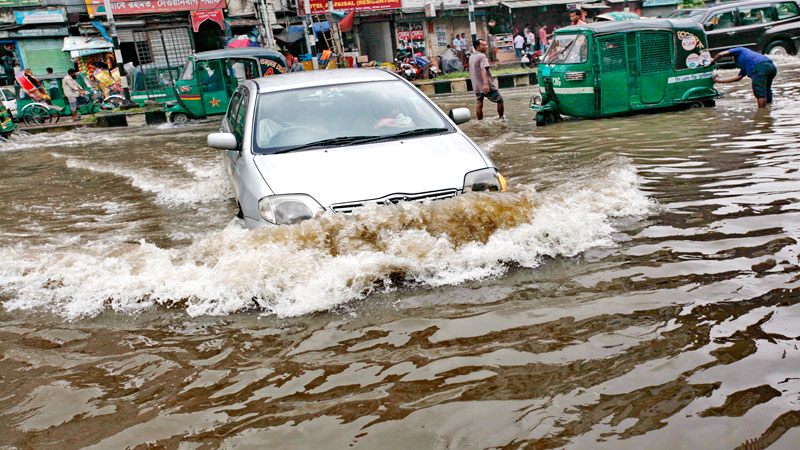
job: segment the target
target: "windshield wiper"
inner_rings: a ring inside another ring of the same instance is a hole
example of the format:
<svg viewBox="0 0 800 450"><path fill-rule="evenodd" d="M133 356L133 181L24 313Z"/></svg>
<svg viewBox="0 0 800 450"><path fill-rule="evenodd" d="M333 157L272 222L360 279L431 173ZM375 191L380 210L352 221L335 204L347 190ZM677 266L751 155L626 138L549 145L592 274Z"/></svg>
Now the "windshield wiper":
<svg viewBox="0 0 800 450"><path fill-rule="evenodd" d="M274 154L285 153L295 151L318 147L342 145L347 144L363 142L367 142L371 140L382 138L384 136L378 136L373 135L369 136L343 136L315 141L309 143L287 148L272 153Z"/></svg>
<svg viewBox="0 0 800 450"><path fill-rule="evenodd" d="M284 153L312 148L327 146L333 146L349 144L359 144L412 136L431 134L449 131L448 128L437 127L439 128L425 128L410 130L394 134L388 135L352 136L344 136L316 141L301 145L280 150L272 153L275 154Z"/></svg>
<svg viewBox="0 0 800 450"><path fill-rule="evenodd" d="M401 137L405 137L422 135L433 134L442 132L451 131L447 128L439 127L435 127L433 128L423 128L405 131L398 133L389 135L381 136L381 138L387 139L391 139Z"/></svg>

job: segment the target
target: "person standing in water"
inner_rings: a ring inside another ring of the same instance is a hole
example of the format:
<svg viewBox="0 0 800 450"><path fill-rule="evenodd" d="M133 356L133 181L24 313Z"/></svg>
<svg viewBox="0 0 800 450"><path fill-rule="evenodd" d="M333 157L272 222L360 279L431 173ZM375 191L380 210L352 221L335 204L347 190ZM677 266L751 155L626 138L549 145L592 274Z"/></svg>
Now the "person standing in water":
<svg viewBox="0 0 800 450"><path fill-rule="evenodd" d="M483 101L486 97L492 102L497 104L497 109L500 121L505 121L503 99L495 84L492 76L488 59L485 53L487 49L486 41L482 39L478 39L473 41L475 52L469 57L469 72L472 85L477 101L476 110L477 120L483 120Z"/></svg>
<svg viewBox="0 0 800 450"><path fill-rule="evenodd" d="M777 73L777 69L773 62L769 57L742 47L736 47L731 49L721 52L712 58L712 63L725 56L733 56L736 66L740 68L740 72L735 76L730 78L724 79L716 75L713 78L716 83L730 83L737 82L746 76L752 79L752 89L757 101L758 108L763 108L773 101L772 83Z"/></svg>

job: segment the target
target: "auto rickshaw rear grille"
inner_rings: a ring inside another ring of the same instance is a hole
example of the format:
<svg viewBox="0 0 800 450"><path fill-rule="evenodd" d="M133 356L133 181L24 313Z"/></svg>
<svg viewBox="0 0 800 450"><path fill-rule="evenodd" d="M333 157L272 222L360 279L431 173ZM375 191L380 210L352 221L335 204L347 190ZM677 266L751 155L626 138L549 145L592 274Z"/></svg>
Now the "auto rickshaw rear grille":
<svg viewBox="0 0 800 450"><path fill-rule="evenodd" d="M671 55L670 51L671 45L671 37L670 33L653 31L639 33L641 70L642 74L669 71L671 68Z"/></svg>

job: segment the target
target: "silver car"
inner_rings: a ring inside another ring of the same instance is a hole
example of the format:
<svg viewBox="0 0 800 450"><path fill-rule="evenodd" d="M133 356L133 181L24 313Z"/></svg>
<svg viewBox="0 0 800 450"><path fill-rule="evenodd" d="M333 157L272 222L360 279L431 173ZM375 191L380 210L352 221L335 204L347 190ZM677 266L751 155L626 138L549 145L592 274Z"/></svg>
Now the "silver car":
<svg viewBox="0 0 800 450"><path fill-rule="evenodd" d="M464 107L452 110L449 117L412 85L395 74L376 69L340 69L302 72L250 80L239 87L232 97L219 133L210 134L207 140L209 147L226 150L225 167L240 210L248 228L295 223L320 216L323 212L350 213L367 204L392 204L404 201L429 201L453 197L467 191L505 191L505 181L492 162L456 125L470 120L470 111Z"/></svg>

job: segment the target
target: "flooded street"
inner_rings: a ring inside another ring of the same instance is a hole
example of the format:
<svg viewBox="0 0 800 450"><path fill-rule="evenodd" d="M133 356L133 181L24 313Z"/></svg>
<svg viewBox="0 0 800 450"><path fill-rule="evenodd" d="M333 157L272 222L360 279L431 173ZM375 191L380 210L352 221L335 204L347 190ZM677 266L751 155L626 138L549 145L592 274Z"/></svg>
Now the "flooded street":
<svg viewBox="0 0 800 450"><path fill-rule="evenodd" d="M402 204L257 231L245 230L223 173L221 152L205 147L205 136L217 128L215 123L105 133L92 130L18 137L0 146L0 448L287 448L440 448L797 449L800 442L800 59L780 60L773 107L757 112L749 81L721 86L726 95L715 107L601 120L571 120L537 129L527 106L533 89L504 90L508 123L498 123L493 104L486 104L487 120L461 127L492 157L509 182L509 192L496 195L467 195L426 205ZM471 94L436 99L444 109L475 104Z"/></svg>

